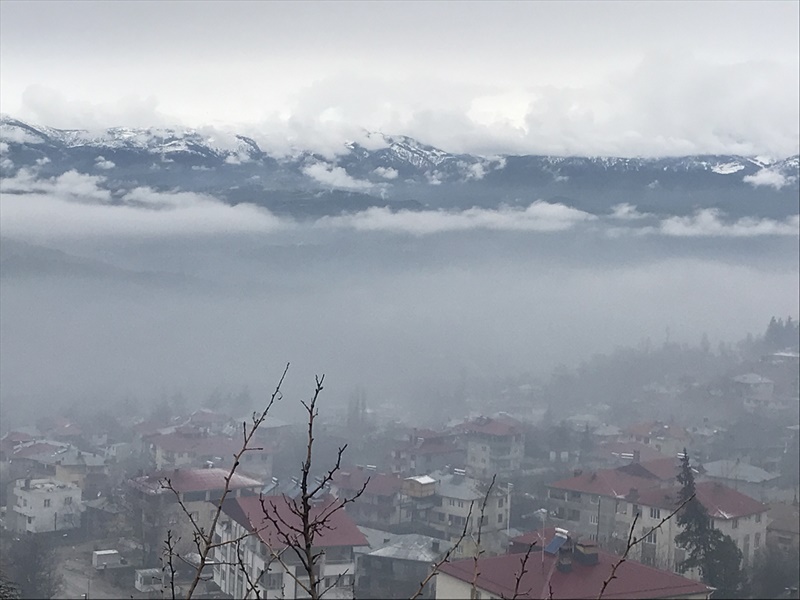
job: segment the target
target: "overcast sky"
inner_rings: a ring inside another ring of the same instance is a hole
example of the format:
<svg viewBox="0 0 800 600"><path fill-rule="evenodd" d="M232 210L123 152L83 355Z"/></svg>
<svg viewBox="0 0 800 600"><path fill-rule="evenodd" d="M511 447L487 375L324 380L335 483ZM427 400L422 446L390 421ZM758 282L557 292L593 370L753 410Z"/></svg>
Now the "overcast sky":
<svg viewBox="0 0 800 600"><path fill-rule="evenodd" d="M22 2L0 1L0 111L56 127L177 125L234 127L286 136L302 146L351 137L361 128L411 135L453 151L642 155L730 152L780 157L798 153L800 86L800 2L763 2L346 2Z"/></svg>

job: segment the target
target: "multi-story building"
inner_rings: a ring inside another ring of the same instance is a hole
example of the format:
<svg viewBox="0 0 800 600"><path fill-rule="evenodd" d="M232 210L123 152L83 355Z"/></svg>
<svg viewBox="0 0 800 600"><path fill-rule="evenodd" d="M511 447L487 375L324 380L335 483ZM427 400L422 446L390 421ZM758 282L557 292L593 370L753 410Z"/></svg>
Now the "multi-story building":
<svg viewBox="0 0 800 600"><path fill-rule="evenodd" d="M457 429L463 433L467 451L466 462L466 471L469 476L484 479L488 479L495 475L501 478L510 478L519 472L524 454L524 434L520 424L509 418L499 418L480 417L460 425Z"/></svg>
<svg viewBox="0 0 800 600"><path fill-rule="evenodd" d="M783 503L776 503L769 506L767 530L767 543L786 551L800 549L800 505L796 502L791 504Z"/></svg>
<svg viewBox="0 0 800 600"><path fill-rule="evenodd" d="M617 552L622 551L637 514L635 536L640 537L678 506L677 500L679 487L674 484L677 473L677 461L666 459L576 475L549 485L550 511L550 525L559 526ZM741 551L746 565L752 558L754 552L766 542L766 506L744 494L715 482L697 482L696 487L697 498L707 510L715 526L734 540ZM663 569L677 570L677 565L686 558L682 550L675 545L675 537L681 530L675 519L670 519L638 545L632 558Z"/></svg>
<svg viewBox="0 0 800 600"><path fill-rule="evenodd" d="M224 518L219 521L214 536L215 544L243 538L241 543L223 544L214 550L214 581L222 592L236 598L282 598L289 599L308 597L302 585L309 586L309 579L295 550L302 547L302 541L294 541L287 544L287 540L297 540L296 530L302 530L301 520L289 505L285 496L241 497L226 501L223 507ZM316 533L312 553L320 555L316 563L320 591L330 588L325 598L352 598L355 581L355 548L367 546L367 540L345 511L335 509L330 503L338 501L329 497L313 505L310 515L312 521L324 513L329 513L327 524ZM258 595L252 590L248 590L248 578L258 586ZM269 513L269 518L264 512L265 506ZM242 570L243 564L247 575Z"/></svg>
<svg viewBox="0 0 800 600"><path fill-rule="evenodd" d="M666 423L659 421L637 423L627 427L621 437L621 441L630 441L642 443L669 457L674 457L681 453L684 448L691 448L692 440L687 430L679 425Z"/></svg>
<svg viewBox="0 0 800 600"><path fill-rule="evenodd" d="M50 478L17 480L9 500L9 525L12 530L19 532L39 533L69 530L79 528L81 524L82 501L80 488L73 484Z"/></svg>
<svg viewBox="0 0 800 600"><path fill-rule="evenodd" d="M456 442L456 435L451 432L443 432L424 429L420 430L414 429L405 439L397 443L391 452L391 466L392 472L404 477L427 473L447 467L464 467L465 452Z"/></svg>
<svg viewBox="0 0 800 600"><path fill-rule="evenodd" d="M354 469L342 470L335 473L332 482L331 491L337 498L351 498L363 490L357 501L347 505L346 510L356 523L360 525L388 528L402 523L408 520L402 509L404 502L402 490L404 481L397 476L380 473L374 470L357 467Z"/></svg>
<svg viewBox="0 0 800 600"><path fill-rule="evenodd" d="M218 502L225 489L229 471L217 468L203 469L177 469L159 472L129 480L131 491L130 502L137 535L141 534L145 566L156 566L169 530L174 538L178 540L176 550L181 554L197 551L193 541L195 531L186 513L190 514L198 526L209 532ZM263 484L259 481L236 473L230 480L228 497L233 498L258 495Z"/></svg>
<svg viewBox="0 0 800 600"><path fill-rule="evenodd" d="M426 482L433 479L434 496L432 505L425 513L428 525L450 541L457 541L466 528L466 537L456 550L456 554L467 555L474 551L484 500L483 522L480 526L482 551L492 554L504 552L508 537L511 500L510 486L496 482L490 489L487 483L467 476L464 470L455 469L451 472L432 472ZM419 498L421 502L430 504L431 496ZM424 488L426 484L422 483L419 487Z"/></svg>

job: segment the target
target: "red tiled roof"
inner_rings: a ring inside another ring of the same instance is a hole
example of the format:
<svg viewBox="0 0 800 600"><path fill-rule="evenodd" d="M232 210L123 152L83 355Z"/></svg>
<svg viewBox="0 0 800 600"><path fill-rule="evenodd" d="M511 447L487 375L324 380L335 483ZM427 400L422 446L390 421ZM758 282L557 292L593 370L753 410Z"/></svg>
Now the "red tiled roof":
<svg viewBox="0 0 800 600"><path fill-rule="evenodd" d="M138 489L149 494L157 494L171 491L164 487L163 482L168 479L175 490L181 493L221 490L225 489L225 478L230 474L227 469L214 468L206 469L191 469L182 468L178 469L158 471L152 474L131 480L131 484ZM230 489L251 488L260 488L264 483L239 474L234 474L231 480Z"/></svg>
<svg viewBox="0 0 800 600"><path fill-rule="evenodd" d="M604 469L592 472L586 472L571 478L561 480L551 483L546 487L616 498L623 498L634 488L641 492L642 490L658 486L660 480L653 478L648 478L631 475L616 469Z"/></svg>
<svg viewBox="0 0 800 600"><path fill-rule="evenodd" d="M556 534L556 527L549 527L542 529L528 532L513 538L510 540L513 545L529 546L531 543L535 543L535 547L542 548L546 546L547 541L550 541Z"/></svg>
<svg viewBox="0 0 800 600"><path fill-rule="evenodd" d="M767 511L768 506L742 493L716 482L706 482L696 483L696 497L708 512L711 518L725 520L743 517ZM646 490L640 494L638 503L644 506L650 506L673 509L679 505L678 496L681 487L673 487L668 489L654 489Z"/></svg>
<svg viewBox="0 0 800 600"><path fill-rule="evenodd" d="M573 559L571 572L563 573L556 569L557 555L540 554L531 555L518 589L524 592L516 596L523 599L544 598L569 598L573 599L596 598L618 557L598 550L598 565L584 565ZM673 573L651 567L632 561L626 561L618 567L615 579L611 580L604 594L605 599L646 599L671 598L693 594L706 594L711 591L706 585ZM477 587L497 596L509 598L515 595L514 587L522 558L520 554L509 554L500 556L480 559L477 565ZM474 560L470 558L443 564L441 572L468 583L472 582L476 568Z"/></svg>
<svg viewBox="0 0 800 600"><path fill-rule="evenodd" d="M302 529L300 518L292 511L285 496L264 496L263 500L268 512L279 522L287 524L279 530L275 526L264 514L261 499L255 496L230 499L224 503L223 511L249 531L258 530L259 538L272 549L286 547L286 541L281 532L291 533L290 528ZM345 510L339 509L331 513L327 521L328 526L322 529L316 534L314 546L322 548L340 546L368 546L368 541ZM323 511L328 512L332 509L332 502L339 502L333 498L328 501L312 508L310 516L312 520L318 517Z"/></svg>
<svg viewBox="0 0 800 600"><path fill-rule="evenodd" d="M333 483L342 490L349 492L358 492L362 487L369 476L369 481L365 490L365 494L369 494L389 497L401 491L403 482L399 477L370 471L365 471L357 468L343 471L338 471L334 476Z"/></svg>

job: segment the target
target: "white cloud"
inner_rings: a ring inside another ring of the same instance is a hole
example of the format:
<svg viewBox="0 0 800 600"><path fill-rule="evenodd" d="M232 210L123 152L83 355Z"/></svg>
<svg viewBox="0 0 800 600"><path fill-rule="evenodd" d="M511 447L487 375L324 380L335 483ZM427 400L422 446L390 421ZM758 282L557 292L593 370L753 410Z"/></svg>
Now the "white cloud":
<svg viewBox="0 0 800 600"><path fill-rule="evenodd" d="M40 167L50 163L52 161L47 157L38 158L35 162L36 165Z"/></svg>
<svg viewBox="0 0 800 600"><path fill-rule="evenodd" d="M0 155L5 154L9 152L9 147L8 143L4 142L0 142Z"/></svg>
<svg viewBox="0 0 800 600"><path fill-rule="evenodd" d="M14 176L0 180L0 193L24 194L37 193L48 194L73 201L95 201L104 202L110 200L111 196L110 192L100 186L105 181L105 177L88 175L72 170L55 177L47 179L39 179L34 172L28 169L22 168Z"/></svg>
<svg viewBox="0 0 800 600"><path fill-rule="evenodd" d="M405 210L394 212L387 208L371 208L357 214L322 218L317 223L318 227L352 228L358 231L379 231L410 234L418 236L446 232L475 230L481 229L513 231L548 232L562 231L570 229L578 223L597 219L593 215L561 204L553 204L537 200L525 209L504 207L499 209L470 208L462 211L409 211Z"/></svg>
<svg viewBox="0 0 800 600"><path fill-rule="evenodd" d="M638 212L637 207L628 203L620 203L612 207L611 218L621 220L637 220L651 216L647 213L642 213Z"/></svg>
<svg viewBox="0 0 800 600"><path fill-rule="evenodd" d="M98 156L95 160L95 166L100 169L104 170L108 170L112 169L116 166L114 162L107 160L102 156Z"/></svg>
<svg viewBox="0 0 800 600"><path fill-rule="evenodd" d="M393 168L378 167L372 171L373 173L380 177L389 180L393 180L397 178L399 174L397 170Z"/></svg>
<svg viewBox="0 0 800 600"><path fill-rule="evenodd" d="M762 169L752 175L743 176L743 181L750 184L754 187L765 186L770 186L777 190L793 182L797 178L793 177L787 177L775 170L769 169Z"/></svg>
<svg viewBox="0 0 800 600"><path fill-rule="evenodd" d="M349 175L344 168L324 163L316 163L303 168L303 173L321 183L330 187L351 190L365 190L375 187L370 182L356 179Z"/></svg>
<svg viewBox="0 0 800 600"><path fill-rule="evenodd" d="M751 237L767 235L774 236L800 236L800 215L794 215L783 221L778 221L771 219L758 219L747 217L731 222L726 223L723 219L723 214L718 209L703 209L698 211L692 217L671 217L664 220L660 223L658 231L665 235L679 237Z"/></svg>
<svg viewBox="0 0 800 600"><path fill-rule="evenodd" d="M8 158L3 158L0 162L0 168L1 168L8 171L13 170L14 166L14 164L12 160Z"/></svg>

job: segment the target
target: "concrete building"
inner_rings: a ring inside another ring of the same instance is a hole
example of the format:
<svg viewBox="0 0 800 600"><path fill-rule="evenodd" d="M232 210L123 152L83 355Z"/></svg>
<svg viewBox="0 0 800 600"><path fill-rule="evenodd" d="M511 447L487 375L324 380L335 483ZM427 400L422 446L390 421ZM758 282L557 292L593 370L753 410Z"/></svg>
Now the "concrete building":
<svg viewBox="0 0 800 600"><path fill-rule="evenodd" d="M78 486L51 478L45 479L32 479L17 480L9 501L10 528L18 532L40 533L76 529L80 527L82 510L81 491Z"/></svg>
<svg viewBox="0 0 800 600"><path fill-rule="evenodd" d="M298 581L308 586L308 578L294 549L296 543L287 546L287 539L296 539L296 534L290 529L301 527L300 519L291 509L284 496L264 497L264 506L258 497L240 497L225 502L223 509L224 518L218 523L214 538L217 543L249 536L238 544L226 544L216 548L214 556L214 581L222 592L236 598L255 598L256 593L248 590L247 578L240 569L237 546L251 582L257 582L260 598L284 598L289 600L308 596ZM366 546L368 541L344 510L335 510L330 513L328 527L317 532L312 553L321 555L316 563L321 589L331 588L325 598L352 598L355 581L355 548ZM312 507L311 520L330 510L334 499L330 497ZM272 520L264 515L263 506L268 507ZM276 527L276 522L284 525L280 528ZM280 560L274 558L279 553Z"/></svg>
<svg viewBox="0 0 800 600"><path fill-rule="evenodd" d="M457 430L461 431L466 445L466 471L469 476L489 480L493 475L506 479L519 473L524 455L524 434L520 423L505 417L480 417L457 426Z"/></svg>

